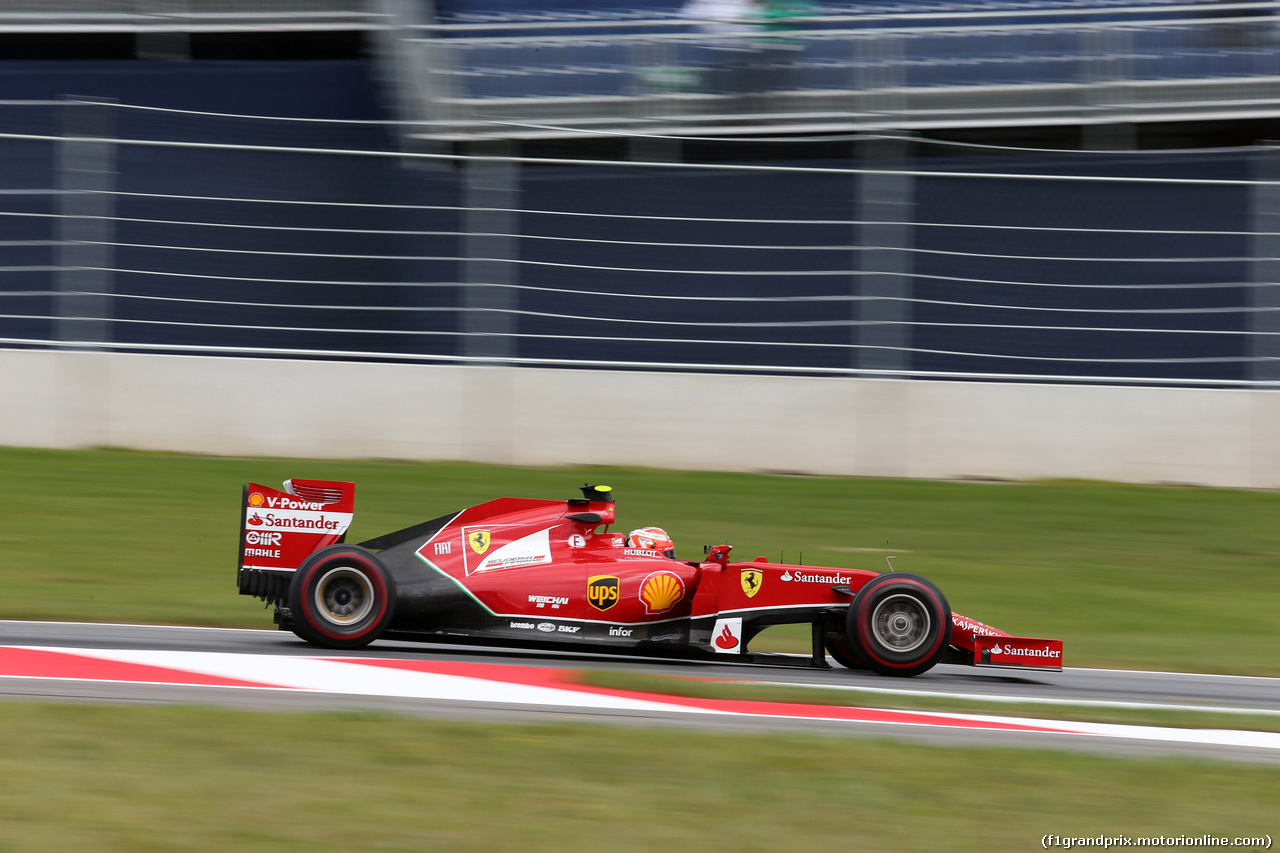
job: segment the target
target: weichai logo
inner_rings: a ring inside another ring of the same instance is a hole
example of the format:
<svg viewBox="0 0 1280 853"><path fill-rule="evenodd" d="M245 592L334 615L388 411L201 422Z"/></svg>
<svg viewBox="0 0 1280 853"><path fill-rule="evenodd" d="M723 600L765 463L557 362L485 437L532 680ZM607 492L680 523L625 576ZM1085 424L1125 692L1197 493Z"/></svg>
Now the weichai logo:
<svg viewBox="0 0 1280 853"><path fill-rule="evenodd" d="M620 579L616 576L596 576L588 579L587 598L591 606L597 610L604 611L609 609L618 603L619 599Z"/></svg>

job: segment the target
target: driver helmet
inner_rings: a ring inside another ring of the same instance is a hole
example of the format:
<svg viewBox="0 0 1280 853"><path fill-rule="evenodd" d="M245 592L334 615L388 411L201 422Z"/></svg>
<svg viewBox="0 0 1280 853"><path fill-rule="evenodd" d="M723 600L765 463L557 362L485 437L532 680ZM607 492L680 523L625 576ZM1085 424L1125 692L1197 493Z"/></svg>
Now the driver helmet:
<svg viewBox="0 0 1280 853"><path fill-rule="evenodd" d="M657 551L670 558L675 558L675 548L674 543L665 530L659 527L645 527L632 530L629 534L627 540L629 547Z"/></svg>

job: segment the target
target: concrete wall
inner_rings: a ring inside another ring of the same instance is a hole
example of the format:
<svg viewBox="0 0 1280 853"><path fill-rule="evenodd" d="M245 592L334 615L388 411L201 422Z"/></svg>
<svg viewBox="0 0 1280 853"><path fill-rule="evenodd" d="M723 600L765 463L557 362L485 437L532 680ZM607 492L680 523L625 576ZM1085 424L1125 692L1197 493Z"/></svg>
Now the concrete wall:
<svg viewBox="0 0 1280 853"><path fill-rule="evenodd" d="M983 477L1021 479L1060 477L1280 489L1280 391L1260 391L650 373L192 357L0 349L0 444L39 447L121 446L214 454L469 460L521 465L622 464L709 470L773 471L930 478Z"/></svg>

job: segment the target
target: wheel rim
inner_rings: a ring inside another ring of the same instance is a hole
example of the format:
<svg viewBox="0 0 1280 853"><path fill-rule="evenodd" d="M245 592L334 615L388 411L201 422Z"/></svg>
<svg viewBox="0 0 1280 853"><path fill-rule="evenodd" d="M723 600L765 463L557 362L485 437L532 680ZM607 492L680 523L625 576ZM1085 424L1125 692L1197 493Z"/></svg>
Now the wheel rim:
<svg viewBox="0 0 1280 853"><path fill-rule="evenodd" d="M876 605L871 618L871 625L875 638L886 648L896 653L909 653L924 645L928 639L932 625L932 619L928 610L917 597L902 592L886 598Z"/></svg>
<svg viewBox="0 0 1280 853"><path fill-rule="evenodd" d="M315 588L314 600L316 612L327 621L337 626L350 626L363 620L374 607L376 596L373 586L367 575L355 568L345 566L332 568L322 576Z"/></svg>

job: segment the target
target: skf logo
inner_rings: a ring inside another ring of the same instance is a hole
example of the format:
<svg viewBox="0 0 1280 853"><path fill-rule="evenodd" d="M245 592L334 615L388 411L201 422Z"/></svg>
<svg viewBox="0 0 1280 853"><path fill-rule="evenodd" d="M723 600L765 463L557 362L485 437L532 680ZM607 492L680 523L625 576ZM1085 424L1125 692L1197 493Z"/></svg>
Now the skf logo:
<svg viewBox="0 0 1280 853"><path fill-rule="evenodd" d="M618 576L596 576L588 579L588 601L593 608L602 611L606 611L618 603L619 597L619 586L620 582Z"/></svg>
<svg viewBox="0 0 1280 853"><path fill-rule="evenodd" d="M684 596L685 589L684 584L678 575L668 571L660 571L649 574L641 585L639 597L644 604L648 614L659 614L669 610Z"/></svg>
<svg viewBox="0 0 1280 853"><path fill-rule="evenodd" d="M741 572L740 581L743 592L749 598L754 597L759 591L762 585L763 576L761 571L754 569L743 569Z"/></svg>
<svg viewBox="0 0 1280 853"><path fill-rule="evenodd" d="M473 551L478 555L482 555L489 549L491 538L490 531L486 530L476 530L468 533L468 541Z"/></svg>

